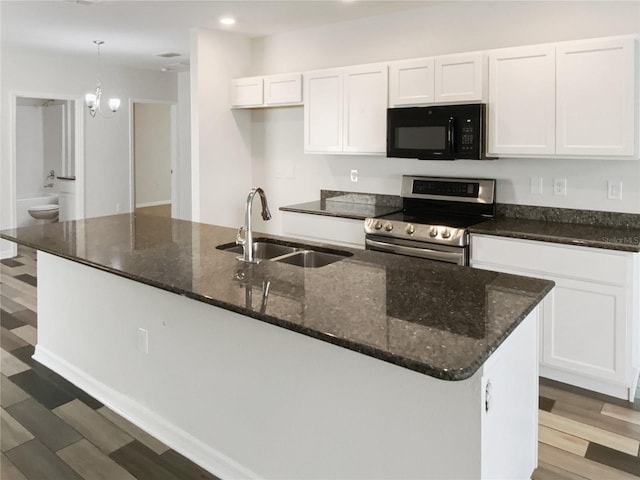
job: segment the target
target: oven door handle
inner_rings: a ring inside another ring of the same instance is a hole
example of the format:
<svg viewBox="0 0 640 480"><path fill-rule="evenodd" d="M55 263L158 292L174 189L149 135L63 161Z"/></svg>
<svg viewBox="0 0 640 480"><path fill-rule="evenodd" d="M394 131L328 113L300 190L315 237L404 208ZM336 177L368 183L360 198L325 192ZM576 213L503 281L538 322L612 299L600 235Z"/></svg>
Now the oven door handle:
<svg viewBox="0 0 640 480"><path fill-rule="evenodd" d="M423 258L440 260L463 265L464 263L464 252L446 252L420 247L408 247L400 245L368 239L365 239L366 246L373 247L372 250L377 250L391 253L402 254Z"/></svg>

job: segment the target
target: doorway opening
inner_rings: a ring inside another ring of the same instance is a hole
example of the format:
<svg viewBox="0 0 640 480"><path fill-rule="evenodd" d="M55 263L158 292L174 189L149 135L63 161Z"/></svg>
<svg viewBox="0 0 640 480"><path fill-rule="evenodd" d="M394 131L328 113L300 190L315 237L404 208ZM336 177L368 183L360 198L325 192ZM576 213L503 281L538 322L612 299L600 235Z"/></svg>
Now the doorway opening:
<svg viewBox="0 0 640 480"><path fill-rule="evenodd" d="M175 186L175 181L173 173L175 169L177 141L176 121L175 117L176 111L175 104L140 100L132 101L132 195L132 206L131 210L138 214L168 217L176 217Z"/></svg>

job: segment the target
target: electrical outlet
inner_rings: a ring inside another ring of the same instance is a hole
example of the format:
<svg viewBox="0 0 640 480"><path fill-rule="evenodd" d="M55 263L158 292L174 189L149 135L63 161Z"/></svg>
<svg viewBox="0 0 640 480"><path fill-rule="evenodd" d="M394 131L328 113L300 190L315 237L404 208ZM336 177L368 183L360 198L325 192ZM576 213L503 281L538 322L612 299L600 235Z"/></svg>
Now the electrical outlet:
<svg viewBox="0 0 640 480"><path fill-rule="evenodd" d="M137 348L141 353L148 354L148 331L142 328L138 328L137 343Z"/></svg>
<svg viewBox="0 0 640 480"><path fill-rule="evenodd" d="M567 194L567 182L566 178L554 178L553 183L553 194L559 196L566 196Z"/></svg>
<svg viewBox="0 0 640 480"><path fill-rule="evenodd" d="M543 191L543 178L541 177L530 177L530 193L533 194L538 195L542 195Z"/></svg>
<svg viewBox="0 0 640 480"><path fill-rule="evenodd" d="M616 180L609 180L607 186L607 190L608 194L607 195L608 199L613 200L622 200L622 181Z"/></svg>
<svg viewBox="0 0 640 480"><path fill-rule="evenodd" d="M116 213L120 213L121 211L121 205L122 204L118 203L116 205Z"/></svg>
<svg viewBox="0 0 640 480"><path fill-rule="evenodd" d="M357 183L358 181L358 170L354 169L353 168L350 172L350 178L351 182Z"/></svg>

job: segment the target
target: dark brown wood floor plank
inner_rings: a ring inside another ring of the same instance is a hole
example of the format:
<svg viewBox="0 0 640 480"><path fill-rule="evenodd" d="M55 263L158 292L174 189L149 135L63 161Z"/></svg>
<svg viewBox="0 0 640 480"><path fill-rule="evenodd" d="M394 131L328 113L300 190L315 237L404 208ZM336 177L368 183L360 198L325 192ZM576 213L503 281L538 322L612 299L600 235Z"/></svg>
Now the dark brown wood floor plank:
<svg viewBox="0 0 640 480"><path fill-rule="evenodd" d="M37 438L26 443L7 452L6 455L17 468L30 480L83 480L80 476L75 473L70 467L42 444Z"/></svg>
<svg viewBox="0 0 640 480"><path fill-rule="evenodd" d="M221 480L215 476L208 472L173 450L169 450L162 454L163 465L175 475L181 479L198 480Z"/></svg>
<svg viewBox="0 0 640 480"><path fill-rule="evenodd" d="M161 457L138 441L135 440L109 455L115 461L140 480L185 480L176 476L170 471L166 469L162 461Z"/></svg>
<svg viewBox="0 0 640 480"><path fill-rule="evenodd" d="M640 477L640 458L636 455L634 456L625 454L596 443L591 443L587 449L585 456L585 458L601 463L619 470L627 472Z"/></svg>
<svg viewBox="0 0 640 480"><path fill-rule="evenodd" d="M7 480L28 480L10 460L2 453L0 453L0 479Z"/></svg>
<svg viewBox="0 0 640 480"><path fill-rule="evenodd" d="M32 369L26 371L9 377L13 382L37 400L48 409L52 409L69 402L73 400L75 397L66 392L54 383L39 374Z"/></svg>

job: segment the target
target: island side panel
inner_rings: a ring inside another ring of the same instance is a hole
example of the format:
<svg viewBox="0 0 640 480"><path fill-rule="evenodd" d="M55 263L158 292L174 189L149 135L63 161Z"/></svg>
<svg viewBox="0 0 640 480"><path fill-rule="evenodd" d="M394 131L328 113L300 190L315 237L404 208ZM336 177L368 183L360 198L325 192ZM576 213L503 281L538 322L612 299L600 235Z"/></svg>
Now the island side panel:
<svg viewBox="0 0 640 480"><path fill-rule="evenodd" d="M39 330L35 358L200 465L223 478L480 478L483 468L481 459L483 387L483 368L467 381L450 382L439 380L332 345L266 323L38 251L38 296ZM148 331L148 354L139 344L139 328ZM531 452L521 452L523 469L528 476Z"/></svg>

